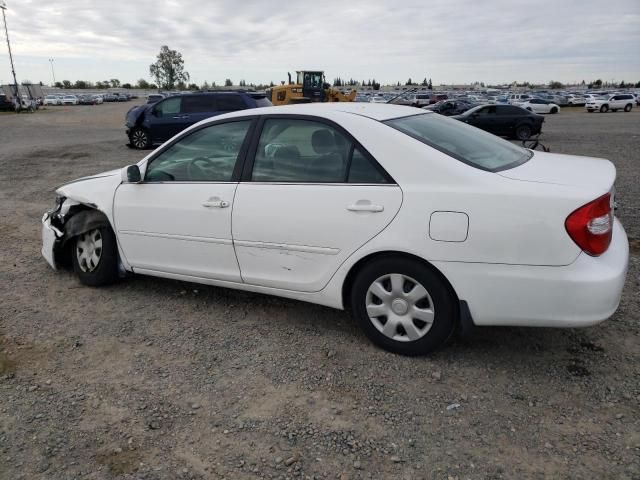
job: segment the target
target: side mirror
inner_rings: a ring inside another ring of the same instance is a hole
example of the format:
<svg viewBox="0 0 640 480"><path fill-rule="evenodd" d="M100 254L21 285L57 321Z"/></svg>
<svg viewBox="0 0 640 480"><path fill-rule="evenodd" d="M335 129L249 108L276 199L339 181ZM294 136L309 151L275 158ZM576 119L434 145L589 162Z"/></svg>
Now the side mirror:
<svg viewBox="0 0 640 480"><path fill-rule="evenodd" d="M121 172L122 180L125 183L140 183L142 179L141 178L141 174L140 170L138 166L134 164L123 168Z"/></svg>

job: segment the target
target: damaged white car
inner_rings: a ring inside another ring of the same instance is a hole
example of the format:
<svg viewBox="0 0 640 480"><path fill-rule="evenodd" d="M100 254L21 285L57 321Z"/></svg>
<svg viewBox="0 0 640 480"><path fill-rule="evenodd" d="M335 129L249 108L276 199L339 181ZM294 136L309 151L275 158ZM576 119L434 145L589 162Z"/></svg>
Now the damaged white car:
<svg viewBox="0 0 640 480"><path fill-rule="evenodd" d="M424 354L442 345L458 327L493 325L576 327L592 325L611 317L618 305L625 280L629 251L625 231L613 214L615 167L607 160L530 151L452 119L409 107L356 103L268 107L210 118L185 130L135 165L72 182L57 189L57 204L43 216L43 255L54 268L71 265L84 284L95 286L113 282L131 272L282 296L350 310L369 337L381 347L403 354Z"/></svg>

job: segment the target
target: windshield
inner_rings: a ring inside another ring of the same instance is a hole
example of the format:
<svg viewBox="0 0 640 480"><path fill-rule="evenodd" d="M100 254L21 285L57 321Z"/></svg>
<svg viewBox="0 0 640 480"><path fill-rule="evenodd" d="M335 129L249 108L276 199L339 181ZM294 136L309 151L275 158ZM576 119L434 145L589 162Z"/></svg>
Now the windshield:
<svg viewBox="0 0 640 480"><path fill-rule="evenodd" d="M428 113L384 121L384 123L460 161L480 169L494 172L511 168L526 162L533 156L532 152L486 132L456 120Z"/></svg>

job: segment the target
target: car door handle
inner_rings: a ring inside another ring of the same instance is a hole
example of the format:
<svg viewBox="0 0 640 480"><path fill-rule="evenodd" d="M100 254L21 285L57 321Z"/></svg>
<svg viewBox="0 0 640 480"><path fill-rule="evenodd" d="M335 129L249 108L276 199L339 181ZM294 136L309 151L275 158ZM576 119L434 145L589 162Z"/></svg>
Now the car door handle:
<svg viewBox="0 0 640 480"><path fill-rule="evenodd" d="M202 206L208 208L225 208L229 207L230 203L228 201L222 200L209 200L202 203Z"/></svg>
<svg viewBox="0 0 640 480"><path fill-rule="evenodd" d="M358 202L348 206L347 210L355 212L373 212L375 213L384 211L384 207L381 205L376 205L369 203L362 203Z"/></svg>
<svg viewBox="0 0 640 480"><path fill-rule="evenodd" d="M189 115L177 115L179 116L174 116L171 118L176 119L188 119L189 117Z"/></svg>

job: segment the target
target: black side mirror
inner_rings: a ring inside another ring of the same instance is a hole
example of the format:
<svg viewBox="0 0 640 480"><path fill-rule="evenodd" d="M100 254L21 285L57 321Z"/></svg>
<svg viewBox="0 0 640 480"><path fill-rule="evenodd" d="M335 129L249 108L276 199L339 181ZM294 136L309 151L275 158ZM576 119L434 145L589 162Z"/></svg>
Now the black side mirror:
<svg viewBox="0 0 640 480"><path fill-rule="evenodd" d="M141 173L139 168L138 165L131 165L127 167L126 172L127 182L130 183L137 183L141 182Z"/></svg>

